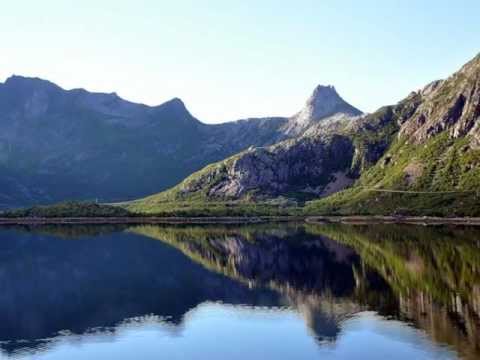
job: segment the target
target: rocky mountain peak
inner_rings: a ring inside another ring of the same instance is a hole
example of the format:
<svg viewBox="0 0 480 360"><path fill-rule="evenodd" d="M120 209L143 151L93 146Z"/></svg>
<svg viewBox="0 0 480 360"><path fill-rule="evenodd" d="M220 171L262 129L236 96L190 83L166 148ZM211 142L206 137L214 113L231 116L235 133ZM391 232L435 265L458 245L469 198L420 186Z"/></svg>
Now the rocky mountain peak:
<svg viewBox="0 0 480 360"><path fill-rule="evenodd" d="M168 101L163 104L163 105L167 105L173 107L174 107L181 109L185 109L186 111L186 107L185 104L180 98L176 97Z"/></svg>
<svg viewBox="0 0 480 360"><path fill-rule="evenodd" d="M308 101L308 102L315 101L316 99L329 98L340 98L334 86L332 85L323 85L319 84L314 90L311 96Z"/></svg>
<svg viewBox="0 0 480 360"><path fill-rule="evenodd" d="M27 77L16 75L12 75L6 79L4 85L10 89L23 90L60 90L61 88L57 85L47 80L42 79L35 77Z"/></svg>
<svg viewBox="0 0 480 360"><path fill-rule="evenodd" d="M345 101L337 92L334 86L330 85L318 85L310 96L302 110L293 116L289 121L286 127L285 132L290 135L299 134L307 129L307 128L321 120L333 117L341 118L358 116L362 114L362 112Z"/></svg>
<svg viewBox="0 0 480 360"><path fill-rule="evenodd" d="M297 118L298 121L316 121L329 116L339 113L354 116L360 115L363 113L349 104L344 100L341 97L337 92L334 86L330 85L324 86L319 84L315 89Z"/></svg>
<svg viewBox="0 0 480 360"><path fill-rule="evenodd" d="M64 91L59 86L49 81L34 77L28 77L12 75L0 86L0 106L3 116L8 116L14 114L15 117L21 116L28 118L36 117L45 114L48 110L52 99L57 97Z"/></svg>
<svg viewBox="0 0 480 360"><path fill-rule="evenodd" d="M177 113L189 113L189 112L184 103L180 98L175 97L170 100L169 100L162 104L157 106L156 107L157 110L165 111L169 111Z"/></svg>
<svg viewBox="0 0 480 360"><path fill-rule="evenodd" d="M168 119L170 122L179 124L182 123L187 125L198 124L201 122L193 116L189 111L183 101L179 98L176 97L154 108L154 112L158 118L158 116Z"/></svg>

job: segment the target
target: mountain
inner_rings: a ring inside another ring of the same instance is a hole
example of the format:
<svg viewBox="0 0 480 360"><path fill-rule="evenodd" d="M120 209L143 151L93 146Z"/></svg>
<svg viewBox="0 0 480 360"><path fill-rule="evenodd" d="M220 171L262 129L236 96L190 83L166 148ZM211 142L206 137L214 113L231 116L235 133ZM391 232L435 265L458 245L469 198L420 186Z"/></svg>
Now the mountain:
<svg viewBox="0 0 480 360"><path fill-rule="evenodd" d="M480 54L479 54L449 78L443 81L436 81L426 86L421 92L424 101L412 118L401 126L400 135L410 139L417 144L425 143L430 139L444 131L448 132L450 138L455 139L466 137L470 138L469 145L479 148L480 142L480 124L479 120L480 114Z"/></svg>
<svg viewBox="0 0 480 360"><path fill-rule="evenodd" d="M215 163L192 175L175 187L165 192L145 198L128 205L133 211L163 212L174 204L228 202L261 202L284 199L302 203L308 199L304 212L315 214L404 214L427 215L480 215L480 141L480 54L447 79L431 83L421 90L413 92L406 98L395 105L382 107L375 113L358 117L346 117L335 115L335 100L327 106L315 106L316 102L309 100L306 108L287 122L285 129L296 129L289 124L302 124L303 114L321 114L324 108L329 120L316 121L298 136L267 147L250 148L221 162ZM333 95L334 89L321 87L314 92ZM353 109L348 115L357 115Z"/></svg>
<svg viewBox="0 0 480 360"><path fill-rule="evenodd" d="M324 192L330 192L329 188L341 187L353 183L349 171L355 150L348 138L338 133L334 129L345 126L345 120L318 127L316 130L297 138L289 139L267 147L252 147L225 160L212 164L188 177L178 185L168 190L128 204L129 210L144 212L155 212L162 211L166 208L177 208L181 203L201 202L260 201L285 196L291 198L317 197Z"/></svg>
<svg viewBox="0 0 480 360"><path fill-rule="evenodd" d="M324 121L327 119L333 119L353 117L362 115L362 112L342 99L333 86L329 85L328 86L318 85L302 110L289 119L284 128L285 133L296 135L300 134L311 126L319 121Z"/></svg>
<svg viewBox="0 0 480 360"><path fill-rule="evenodd" d="M389 146L380 159L364 172L354 187L331 197L311 203L308 211L317 213L362 214L400 214L457 216L480 216L480 210L480 148L479 143L480 127L480 54L446 80L433 82L421 90L413 93L400 104L391 108L395 113L402 104L409 103L413 110L410 116L397 118L391 125L398 129L389 142Z"/></svg>
<svg viewBox="0 0 480 360"><path fill-rule="evenodd" d="M212 125L202 123L191 114L180 99L175 98L161 105L152 107L127 101L112 93L94 93L81 89L66 90L46 80L12 75L0 87L0 207L50 203L68 199L98 199L103 202L120 201L147 195L174 185L190 174L208 164L225 158L252 146L264 146L294 136L284 129L292 120L288 118L257 118ZM320 94L317 99L317 104L325 97ZM341 107L334 110L342 112Z"/></svg>
<svg viewBox="0 0 480 360"><path fill-rule="evenodd" d="M46 203L64 199L93 198L124 198L146 193L151 189L175 184L174 179L184 176L189 164L171 165L171 154L177 152L188 154L197 146L189 140L196 139L201 123L190 114L180 100L175 99L156 107L150 107L125 101L114 94L98 94L79 89L66 91L51 83L40 79L13 76L0 86L0 166L2 170L0 180L1 196L0 203L8 205L20 205L32 203ZM162 164L166 167L159 171L155 164ZM143 177L142 181L134 180Z"/></svg>

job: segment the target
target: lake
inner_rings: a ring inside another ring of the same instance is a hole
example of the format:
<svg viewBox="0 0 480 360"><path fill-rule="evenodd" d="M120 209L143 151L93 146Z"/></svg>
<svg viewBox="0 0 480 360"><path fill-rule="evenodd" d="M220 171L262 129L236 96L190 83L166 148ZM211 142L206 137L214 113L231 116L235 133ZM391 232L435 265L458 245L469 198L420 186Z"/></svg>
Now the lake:
<svg viewBox="0 0 480 360"><path fill-rule="evenodd" d="M13 226L0 228L0 358L26 359L324 359L480 359L480 228L442 226L306 224L286 224L231 225L53 226Z"/></svg>

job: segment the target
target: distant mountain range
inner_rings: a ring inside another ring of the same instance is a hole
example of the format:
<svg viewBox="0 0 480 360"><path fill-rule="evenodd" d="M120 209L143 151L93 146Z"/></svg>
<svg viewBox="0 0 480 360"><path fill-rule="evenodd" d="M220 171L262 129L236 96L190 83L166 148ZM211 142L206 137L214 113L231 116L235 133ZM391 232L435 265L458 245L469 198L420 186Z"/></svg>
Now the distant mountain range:
<svg viewBox="0 0 480 360"><path fill-rule="evenodd" d="M359 214L480 215L480 54L447 79L433 82L419 91L415 91L396 105L383 107L374 113L362 116L357 110L342 102L332 87L318 87L305 108L282 126L289 138L266 147L252 147L195 173L169 190L126 205L129 210L156 213L178 211L187 204L204 207L210 203L254 203L263 202L306 205L305 211L314 214ZM322 121L311 121L318 118Z"/></svg>
<svg viewBox="0 0 480 360"><path fill-rule="evenodd" d="M308 214L391 214L480 216L480 54L447 79L434 81L394 105L383 107L371 114L365 114L342 99L333 86L318 86L301 110L293 116L249 119L214 125L202 123L190 114L181 100L175 99L154 107L128 102L113 94L92 93L79 89L66 91L48 81L14 76L0 86L0 202L3 207L56 202L63 200L99 198L100 202L120 202L120 206L134 212L165 214L224 214L239 206L244 206L242 213L252 213L251 205L265 204L272 209L289 206Z"/></svg>
<svg viewBox="0 0 480 360"><path fill-rule="evenodd" d="M326 117L358 115L362 113L343 101L332 87L318 87L304 109L292 118L256 118L212 125L203 123L190 114L182 101L176 98L158 106L152 107L124 100L114 93L92 93L82 89L65 90L47 80L13 76L0 85L0 207L19 206L42 203L46 204L69 199L98 199L103 202L120 201L144 196L167 188L174 185L190 174L208 164L225 158L253 146L266 146L299 134L312 124Z"/></svg>

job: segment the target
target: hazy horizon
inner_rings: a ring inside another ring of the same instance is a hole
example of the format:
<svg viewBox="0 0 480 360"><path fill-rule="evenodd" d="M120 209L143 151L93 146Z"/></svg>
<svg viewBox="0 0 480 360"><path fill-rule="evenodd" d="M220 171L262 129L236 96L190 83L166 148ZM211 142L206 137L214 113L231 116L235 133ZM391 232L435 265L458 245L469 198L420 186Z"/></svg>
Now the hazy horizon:
<svg viewBox="0 0 480 360"><path fill-rule="evenodd" d="M142 1L104 2L100 5L88 0L77 8L74 2L56 0L31 4L23 0L3 6L1 28L7 36L2 43L3 52L9 55L0 57L0 82L13 74L46 79L66 89L83 88L93 92L115 92L124 99L155 106L176 97L181 98L194 116L208 124L251 117L274 116L290 116L299 110L317 84L333 85L345 100L365 112L371 112L383 105L394 103L433 80L447 77L479 52L480 29L476 21L480 6L477 1L462 1L454 7L447 1L426 1L421 4L391 1L379 5L372 1L361 3L346 1L342 5L315 1L304 1L280 6L275 2L232 2L210 1L209 6L199 7L194 1L166 2Z"/></svg>

